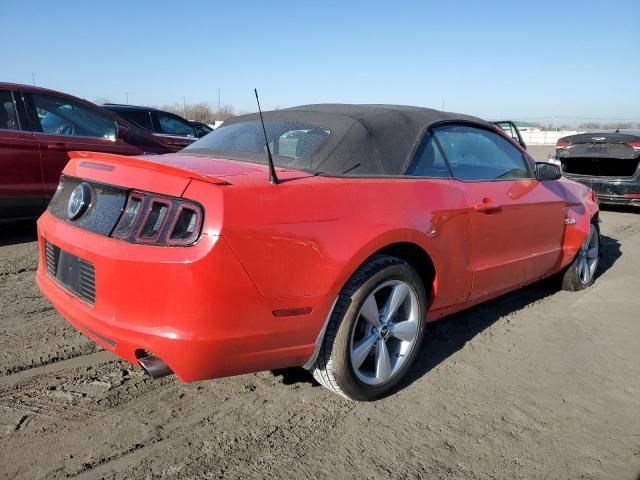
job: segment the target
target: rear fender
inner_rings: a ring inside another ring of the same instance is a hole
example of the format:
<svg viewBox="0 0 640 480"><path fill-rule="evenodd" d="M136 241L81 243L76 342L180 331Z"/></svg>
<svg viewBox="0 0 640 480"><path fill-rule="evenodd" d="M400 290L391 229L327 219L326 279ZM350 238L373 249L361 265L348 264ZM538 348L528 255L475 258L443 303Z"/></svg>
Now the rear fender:
<svg viewBox="0 0 640 480"><path fill-rule="evenodd" d="M566 219L565 232L563 242L563 249L562 266L568 265L576 256L589 233L591 224L598 215L599 211L597 203L591 189L585 189L585 195L583 203L576 205L569 205L566 209Z"/></svg>
<svg viewBox="0 0 640 480"><path fill-rule="evenodd" d="M423 233L410 229L396 229L398 230L388 231L366 243L352 256L350 260L335 279L331 287L331 291L334 296L337 296L347 282L366 261L370 257L384 248L397 243L412 243L423 249L432 262L434 267L434 277L431 285L425 285L430 304L437 293L439 263L439 258L434 249L428 244Z"/></svg>

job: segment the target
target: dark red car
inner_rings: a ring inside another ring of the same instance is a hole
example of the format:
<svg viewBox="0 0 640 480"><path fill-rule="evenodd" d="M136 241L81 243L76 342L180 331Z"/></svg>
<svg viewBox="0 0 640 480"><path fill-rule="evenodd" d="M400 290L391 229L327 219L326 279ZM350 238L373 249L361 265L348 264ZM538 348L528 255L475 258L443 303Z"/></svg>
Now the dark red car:
<svg viewBox="0 0 640 480"><path fill-rule="evenodd" d="M173 152L180 148L166 143L138 127L91 103L72 96L42 88L0 82L0 173L0 221L36 217L42 213L56 189L62 170L69 159L68 152L73 150L96 151L124 155L159 154Z"/></svg>

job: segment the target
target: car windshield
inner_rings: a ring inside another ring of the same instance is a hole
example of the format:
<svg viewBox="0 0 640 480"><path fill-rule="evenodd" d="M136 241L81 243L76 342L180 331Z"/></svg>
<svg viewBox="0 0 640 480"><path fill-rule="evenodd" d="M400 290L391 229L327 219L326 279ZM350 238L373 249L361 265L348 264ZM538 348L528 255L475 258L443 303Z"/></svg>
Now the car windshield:
<svg viewBox="0 0 640 480"><path fill-rule="evenodd" d="M282 120L265 121L265 127L270 149L273 155L275 164L282 167L293 165L297 168L311 168L311 158L321 145L330 136L330 129L302 122ZM222 126L183 150L184 154L201 154L218 155L256 163L266 163L266 149L264 135L261 124L255 121L243 121Z"/></svg>

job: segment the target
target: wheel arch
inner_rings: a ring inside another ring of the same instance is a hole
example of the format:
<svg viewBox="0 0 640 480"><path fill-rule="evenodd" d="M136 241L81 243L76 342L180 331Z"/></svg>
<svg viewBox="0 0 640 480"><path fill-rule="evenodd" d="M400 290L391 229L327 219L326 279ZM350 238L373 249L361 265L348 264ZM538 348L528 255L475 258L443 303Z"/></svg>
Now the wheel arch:
<svg viewBox="0 0 640 480"><path fill-rule="evenodd" d="M565 209L565 218L570 221L565 227L564 236L562 242L562 247L563 255L560 262L561 269L569 265L578 253L581 245L589 233L590 224L595 223L599 229L600 217L600 212L599 207L594 197L586 195L583 203L570 205Z"/></svg>
<svg viewBox="0 0 640 480"><path fill-rule="evenodd" d="M436 293L437 281L436 269L433 260L427 251L421 246L415 243L402 241L390 244L376 251L373 255L379 254L392 256L403 260L413 267L417 272L421 279L426 291L428 299L428 307L432 304Z"/></svg>
<svg viewBox="0 0 640 480"><path fill-rule="evenodd" d="M332 285L331 292L336 296L363 264L376 254L382 254L396 257L405 261L415 268L423 282L427 293L430 307L437 293L438 267L439 263L438 250L434 245L430 245L429 239L421 232L414 229L396 229L385 233L360 246L351 256L350 261L346 263Z"/></svg>
<svg viewBox="0 0 640 480"><path fill-rule="evenodd" d="M340 292L354 274L372 257L379 254L392 256L405 261L416 270L422 281L426 291L428 299L427 309L431 306L437 293L437 269L433 258L423 246L413 240L403 239L379 244L374 248L363 249L350 266L346 275L341 275L335 288L335 299L329 310L323 325L318 334L313 353L302 368L311 369L316 361L326 330L327 325L333 312Z"/></svg>

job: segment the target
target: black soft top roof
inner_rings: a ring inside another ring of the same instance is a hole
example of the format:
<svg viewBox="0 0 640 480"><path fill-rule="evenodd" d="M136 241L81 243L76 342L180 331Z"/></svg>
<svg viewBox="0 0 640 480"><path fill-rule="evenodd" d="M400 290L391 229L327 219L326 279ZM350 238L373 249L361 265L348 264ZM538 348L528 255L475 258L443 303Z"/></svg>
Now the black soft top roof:
<svg viewBox="0 0 640 480"><path fill-rule="evenodd" d="M289 121L305 123L328 129L331 133L328 138L315 152L305 165L291 165L322 173L337 175L345 174L354 175L400 175L404 173L411 159L411 155L425 128L435 123L443 121L457 121L472 122L490 126L490 123L475 117L425 108L409 106L362 104L315 104L263 112L265 121ZM220 128L240 122L258 121L258 113L230 118Z"/></svg>

